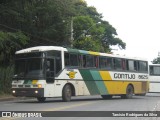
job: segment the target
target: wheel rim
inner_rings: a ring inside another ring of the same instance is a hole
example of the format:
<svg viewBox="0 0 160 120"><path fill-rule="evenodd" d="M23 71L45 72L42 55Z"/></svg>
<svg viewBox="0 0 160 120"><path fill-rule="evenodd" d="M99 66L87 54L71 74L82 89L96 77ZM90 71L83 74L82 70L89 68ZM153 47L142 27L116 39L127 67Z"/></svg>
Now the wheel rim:
<svg viewBox="0 0 160 120"><path fill-rule="evenodd" d="M69 87L66 91L66 96L69 98L71 95L71 91Z"/></svg>

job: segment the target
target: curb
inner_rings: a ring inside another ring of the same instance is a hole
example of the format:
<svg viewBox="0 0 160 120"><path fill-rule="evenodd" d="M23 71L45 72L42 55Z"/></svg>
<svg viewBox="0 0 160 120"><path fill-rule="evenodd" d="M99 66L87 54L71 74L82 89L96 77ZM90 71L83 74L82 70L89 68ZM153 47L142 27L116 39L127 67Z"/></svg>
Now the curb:
<svg viewBox="0 0 160 120"><path fill-rule="evenodd" d="M10 96L12 97L0 97L0 102L7 101L20 100L34 99L32 98L34 97L16 97L12 96L14 97Z"/></svg>
<svg viewBox="0 0 160 120"><path fill-rule="evenodd" d="M17 99L16 97L2 97L1 99L0 97L0 102L3 101L11 101Z"/></svg>

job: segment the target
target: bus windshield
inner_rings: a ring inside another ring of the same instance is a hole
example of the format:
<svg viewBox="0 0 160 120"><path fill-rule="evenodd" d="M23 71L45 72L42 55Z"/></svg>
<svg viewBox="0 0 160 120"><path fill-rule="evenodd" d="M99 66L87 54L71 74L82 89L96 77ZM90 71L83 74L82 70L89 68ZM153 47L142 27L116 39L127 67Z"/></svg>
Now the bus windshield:
<svg viewBox="0 0 160 120"><path fill-rule="evenodd" d="M42 58L29 58L25 59L17 59L15 62L15 73L14 78L21 78L25 79L23 78L28 78L35 79L44 78L44 68L43 70L44 66L43 68L44 64L44 59Z"/></svg>

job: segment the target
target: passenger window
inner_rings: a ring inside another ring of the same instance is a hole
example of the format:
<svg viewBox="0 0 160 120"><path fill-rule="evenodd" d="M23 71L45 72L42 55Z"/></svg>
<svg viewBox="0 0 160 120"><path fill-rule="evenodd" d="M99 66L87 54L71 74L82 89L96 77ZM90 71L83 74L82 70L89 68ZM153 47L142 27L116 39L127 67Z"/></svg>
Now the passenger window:
<svg viewBox="0 0 160 120"><path fill-rule="evenodd" d="M134 71L134 61L132 60L128 60L128 70L130 71Z"/></svg>
<svg viewBox="0 0 160 120"><path fill-rule="evenodd" d="M158 66L152 66L152 70L150 67L150 71L151 75L156 75L160 76L160 67Z"/></svg>
<svg viewBox="0 0 160 120"><path fill-rule="evenodd" d="M139 71L146 72L147 72L148 68L147 70L148 66L147 68L148 65L147 62L141 61L139 61L138 64Z"/></svg>
<svg viewBox="0 0 160 120"><path fill-rule="evenodd" d="M93 56L89 55L87 57L86 66L89 67L94 67L94 60Z"/></svg>
<svg viewBox="0 0 160 120"><path fill-rule="evenodd" d="M126 70L126 62L123 58L122 61L122 70Z"/></svg>
<svg viewBox="0 0 160 120"><path fill-rule="evenodd" d="M64 57L65 61L65 66L79 66L78 57L78 55L73 53L65 53L65 59Z"/></svg>
<svg viewBox="0 0 160 120"><path fill-rule="evenodd" d="M109 58L108 56L106 65L107 69L112 69L112 58Z"/></svg>
<svg viewBox="0 0 160 120"><path fill-rule="evenodd" d="M82 55L78 55L78 62L80 67L83 67L83 56Z"/></svg>
<svg viewBox="0 0 160 120"><path fill-rule="evenodd" d="M78 66L78 58L77 54L70 54L70 65L73 66Z"/></svg>
<svg viewBox="0 0 160 120"><path fill-rule="evenodd" d="M154 73L153 66L150 66L150 75L154 75ZM159 73L160 73L160 72L159 71Z"/></svg>
<svg viewBox="0 0 160 120"><path fill-rule="evenodd" d="M83 55L83 67L86 67L86 55Z"/></svg>
<svg viewBox="0 0 160 120"><path fill-rule="evenodd" d="M112 67L112 58L106 57L100 57L100 63L99 64L100 68L109 69L113 68Z"/></svg>
<svg viewBox="0 0 160 120"><path fill-rule="evenodd" d="M128 61L126 62L127 63L126 66L128 68L127 70L129 70L129 71L138 71L138 61L135 61L135 60L125 60ZM127 62L128 62L128 63Z"/></svg>
<svg viewBox="0 0 160 120"><path fill-rule="evenodd" d="M122 70L122 59L118 58L114 58L114 69L118 70Z"/></svg>
<svg viewBox="0 0 160 120"><path fill-rule="evenodd" d="M65 53L65 59L64 57L65 61L65 66L69 66L70 64L69 57L69 53Z"/></svg>
<svg viewBox="0 0 160 120"><path fill-rule="evenodd" d="M99 61L98 56L94 56L94 65L97 69L99 66Z"/></svg>
<svg viewBox="0 0 160 120"><path fill-rule="evenodd" d="M138 71L138 61L134 61L134 70L137 71Z"/></svg>
<svg viewBox="0 0 160 120"><path fill-rule="evenodd" d="M99 62L100 68L106 68L107 66L107 61L105 57L100 57L100 64Z"/></svg>

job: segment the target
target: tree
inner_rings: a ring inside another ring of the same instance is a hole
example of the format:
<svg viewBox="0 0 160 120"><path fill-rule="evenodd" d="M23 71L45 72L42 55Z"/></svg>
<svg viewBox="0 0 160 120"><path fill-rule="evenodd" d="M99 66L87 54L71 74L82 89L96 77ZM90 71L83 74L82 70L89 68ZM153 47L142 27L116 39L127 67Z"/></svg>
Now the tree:
<svg viewBox="0 0 160 120"><path fill-rule="evenodd" d="M160 64L160 57L156 57L158 58L153 59L152 63L155 64Z"/></svg>
<svg viewBox="0 0 160 120"><path fill-rule="evenodd" d="M1 68L3 65L3 67L7 66L6 67L10 65L12 63L13 65L13 60L16 49L17 50L21 49L28 43L29 39L27 36L22 33L22 32L19 31L14 33L10 32L0 32L0 60Z"/></svg>
<svg viewBox="0 0 160 120"><path fill-rule="evenodd" d="M88 7L86 2L83 0L27 0L5 0L7 1L2 0L0 3L0 16L1 20L0 22L1 30L9 32L14 32L18 30L22 31L26 35L31 39L26 47L41 45L51 45L70 46L71 30L71 22L74 17L74 38L75 40L85 31L92 26L93 26L86 34L85 32L85 36L90 36L92 40L101 46L100 50L106 51L110 50L110 45L114 45L118 44L120 46L124 49L126 44L122 40L116 37L117 33L115 28L110 25L107 21L102 20L102 14L98 13L94 6ZM94 26L93 25L99 22L103 23L98 26ZM79 47L77 43L74 47L78 47L80 50L80 45ZM82 39L80 39L85 41L86 38Z"/></svg>
<svg viewBox="0 0 160 120"><path fill-rule="evenodd" d="M12 32L4 32L0 31L0 94L3 93L10 93L11 83L13 73L14 69L14 64L13 62L15 51L21 49L28 43L29 39L28 37L21 32L19 31L14 33Z"/></svg>
<svg viewBox="0 0 160 120"><path fill-rule="evenodd" d="M110 52L110 46L114 45L118 45L120 48L125 49L126 45L121 39L116 36L118 35L115 28L106 21L104 20L102 20L102 14L99 14L96 9L95 7L88 7L86 2L82 0L81 1L79 0L76 4L77 7L75 8L77 12L77 16L74 17L74 44L75 42L74 47L77 48L81 49L81 45L82 46L80 43L84 42L88 36L89 35L91 39L90 42L91 40L95 41L91 43L97 43L97 46L100 46L98 50L98 51L103 52ZM83 45L84 50L90 48L87 45L85 49ZM101 25L97 25L100 21ZM97 48L91 48L94 50L96 49L97 51Z"/></svg>

